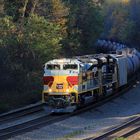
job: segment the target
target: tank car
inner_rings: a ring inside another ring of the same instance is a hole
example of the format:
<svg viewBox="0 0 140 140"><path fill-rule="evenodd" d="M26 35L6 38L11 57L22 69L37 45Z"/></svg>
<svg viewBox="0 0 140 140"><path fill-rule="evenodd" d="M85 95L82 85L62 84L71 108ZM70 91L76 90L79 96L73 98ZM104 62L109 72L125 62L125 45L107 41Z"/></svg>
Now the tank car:
<svg viewBox="0 0 140 140"><path fill-rule="evenodd" d="M107 47L108 42L103 41L103 42L99 41L102 45L99 47L104 47L103 45L105 42L105 50L114 51L116 53L102 54L97 54L81 56L77 56L73 58L54 59L46 63L44 69L44 78L43 76L44 86L42 96L42 100L45 105L45 109L50 108L52 112L72 112L79 107L84 106L84 105L95 101L99 99L100 97L107 96L114 93L118 89L123 86L127 85L129 76L135 73L139 69L140 65L140 57L139 53L134 49L128 49L123 45L119 46L119 44L115 47L113 47L114 43L109 42L110 47L111 48ZM118 45L118 50L117 48Z"/></svg>

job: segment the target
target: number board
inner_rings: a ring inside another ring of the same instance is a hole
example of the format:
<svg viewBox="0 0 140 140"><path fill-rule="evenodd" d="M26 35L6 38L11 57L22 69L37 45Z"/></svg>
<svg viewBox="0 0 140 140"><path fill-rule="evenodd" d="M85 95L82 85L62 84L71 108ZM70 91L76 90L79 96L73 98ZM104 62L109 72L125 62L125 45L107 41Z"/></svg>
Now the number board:
<svg viewBox="0 0 140 140"><path fill-rule="evenodd" d="M59 84L57 84L56 87L58 89L63 89L63 84L61 83Z"/></svg>

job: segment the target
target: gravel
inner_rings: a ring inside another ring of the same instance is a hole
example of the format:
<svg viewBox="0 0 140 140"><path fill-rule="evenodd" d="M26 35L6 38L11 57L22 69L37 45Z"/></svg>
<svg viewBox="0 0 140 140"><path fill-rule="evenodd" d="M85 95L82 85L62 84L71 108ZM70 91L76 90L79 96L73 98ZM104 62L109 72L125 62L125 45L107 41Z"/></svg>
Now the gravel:
<svg viewBox="0 0 140 140"><path fill-rule="evenodd" d="M140 140L140 132L137 133L127 138L127 140Z"/></svg>
<svg viewBox="0 0 140 140"><path fill-rule="evenodd" d="M137 85L131 89L128 93L126 93L120 97L119 97L108 103L104 104L104 105L93 109L87 112L78 115L67 119L63 121L52 124L36 130L31 131L33 132L28 132L24 134L8 139L11 140L78 140L89 137L93 136L97 136L111 128L121 124L122 123L134 117L138 114L140 113L140 85L138 82Z"/></svg>
<svg viewBox="0 0 140 140"><path fill-rule="evenodd" d="M0 130L8 127L16 125L27 122L31 120L36 119L47 115L45 113L44 111L41 111L39 112L25 116L24 117L20 117L14 121L10 121L6 123L2 124L0 124Z"/></svg>

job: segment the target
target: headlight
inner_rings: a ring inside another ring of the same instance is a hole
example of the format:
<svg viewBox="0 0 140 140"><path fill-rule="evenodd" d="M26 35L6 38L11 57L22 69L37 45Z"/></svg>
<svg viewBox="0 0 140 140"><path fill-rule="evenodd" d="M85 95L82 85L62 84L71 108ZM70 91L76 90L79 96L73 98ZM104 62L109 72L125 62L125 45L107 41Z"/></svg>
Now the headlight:
<svg viewBox="0 0 140 140"><path fill-rule="evenodd" d="M49 92L52 92L52 89L49 89Z"/></svg>
<svg viewBox="0 0 140 140"><path fill-rule="evenodd" d="M66 92L69 92L69 89L66 89Z"/></svg>

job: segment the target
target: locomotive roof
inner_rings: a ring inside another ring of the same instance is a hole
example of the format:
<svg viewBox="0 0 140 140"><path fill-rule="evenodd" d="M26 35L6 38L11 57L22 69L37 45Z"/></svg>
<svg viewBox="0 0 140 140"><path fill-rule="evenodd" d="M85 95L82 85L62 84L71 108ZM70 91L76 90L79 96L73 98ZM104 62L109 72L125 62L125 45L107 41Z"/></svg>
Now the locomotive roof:
<svg viewBox="0 0 140 140"><path fill-rule="evenodd" d="M117 58L128 57L126 56L131 55L134 53L134 49L133 52L131 48L132 53L131 51L131 54L129 49L129 51L123 50L116 51L116 53L114 54L101 54L103 53L99 54L86 55L80 56L76 56L72 58L64 58L51 60L46 63L45 62L45 66L47 64L83 64L87 63L98 64L98 60L101 60L103 64L104 63L108 62L107 61L108 56L109 57L113 59L119 59Z"/></svg>
<svg viewBox="0 0 140 140"><path fill-rule="evenodd" d="M48 61L46 64L62 64L60 63L64 64L68 63L71 64L69 63L73 64L77 64L81 63L78 59L68 58L63 58L61 59L56 59Z"/></svg>

